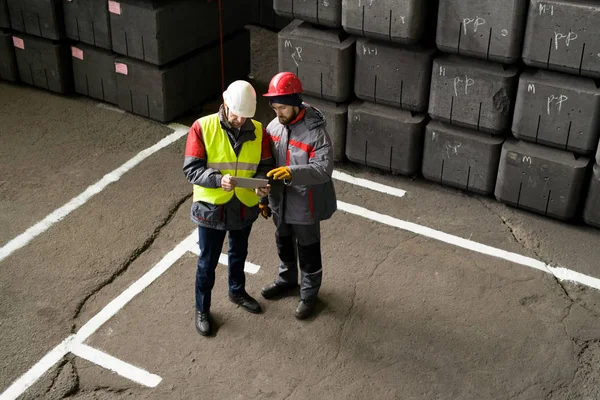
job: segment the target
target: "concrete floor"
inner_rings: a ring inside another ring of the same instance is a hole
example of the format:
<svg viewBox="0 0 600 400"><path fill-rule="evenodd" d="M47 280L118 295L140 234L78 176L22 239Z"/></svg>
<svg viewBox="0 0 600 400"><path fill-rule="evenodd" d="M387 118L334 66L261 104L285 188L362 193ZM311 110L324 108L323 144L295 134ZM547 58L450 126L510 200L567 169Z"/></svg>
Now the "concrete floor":
<svg viewBox="0 0 600 400"><path fill-rule="evenodd" d="M65 356L24 393L23 399L114 399L126 397L156 399L330 399L600 399L600 292L559 280L549 274L341 211L323 225L324 282L316 317L300 322L293 317L297 295L274 301L260 300L265 312L259 316L246 313L227 300L226 269L220 267L213 297L213 313L219 330L214 338L199 337L193 326L193 291L196 257L189 251L84 342L90 346L163 378L156 388L145 387L71 353ZM151 156L18 251L0 261L0 395L66 337L75 333L195 230L189 219L191 187L181 174L185 137ZM62 97L28 87L0 83L0 247L7 243L128 160L171 133L165 126L131 115L115 112L82 97ZM388 175L349 164L339 164L336 169L408 191L405 197L394 197L336 180L338 200L389 216L600 278L600 231L585 226L569 225L506 207L490 198L474 196L426 182ZM271 221L260 220L254 225L248 260L262 268L255 274L247 274L248 292L259 297L260 288L274 278L277 262ZM274 33L254 28L253 73L259 92L276 71ZM214 111L217 102L179 120L188 125L199 115ZM266 123L273 116L263 101L256 117Z"/></svg>

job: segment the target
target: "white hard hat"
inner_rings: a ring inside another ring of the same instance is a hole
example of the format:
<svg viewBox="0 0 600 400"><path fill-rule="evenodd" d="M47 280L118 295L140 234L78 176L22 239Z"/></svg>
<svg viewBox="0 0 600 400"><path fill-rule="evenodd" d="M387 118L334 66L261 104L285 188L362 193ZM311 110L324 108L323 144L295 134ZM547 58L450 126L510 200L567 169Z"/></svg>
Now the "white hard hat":
<svg viewBox="0 0 600 400"><path fill-rule="evenodd" d="M256 109L256 94L255 90L250 83L242 80L232 82L223 94L224 101L229 109L238 116L243 117L250 118L254 117Z"/></svg>

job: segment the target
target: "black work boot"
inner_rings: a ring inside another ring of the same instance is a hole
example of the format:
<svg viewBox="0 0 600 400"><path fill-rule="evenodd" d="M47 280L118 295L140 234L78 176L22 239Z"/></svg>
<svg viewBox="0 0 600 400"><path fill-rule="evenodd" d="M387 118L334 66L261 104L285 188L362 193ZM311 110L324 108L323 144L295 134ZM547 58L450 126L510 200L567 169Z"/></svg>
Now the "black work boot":
<svg viewBox="0 0 600 400"><path fill-rule="evenodd" d="M304 300L302 298L299 302L295 311L295 314L296 318L302 320L308 318L313 312L315 308L316 304L316 299L310 300Z"/></svg>
<svg viewBox="0 0 600 400"><path fill-rule="evenodd" d="M195 321L195 325L197 332L201 335L205 336L209 336L211 333L211 328L209 318L209 313L204 313L197 310L196 309Z"/></svg>
<svg viewBox="0 0 600 400"><path fill-rule="evenodd" d="M294 284L289 285L287 284L280 284L273 282L263 287L261 292L262 296L266 299L270 299L281 296L290 292L298 286Z"/></svg>
<svg viewBox="0 0 600 400"><path fill-rule="evenodd" d="M262 310L260 304L253 298L244 291L244 292L234 294L230 292L229 297L230 301L240 306L247 311L252 313L259 314Z"/></svg>

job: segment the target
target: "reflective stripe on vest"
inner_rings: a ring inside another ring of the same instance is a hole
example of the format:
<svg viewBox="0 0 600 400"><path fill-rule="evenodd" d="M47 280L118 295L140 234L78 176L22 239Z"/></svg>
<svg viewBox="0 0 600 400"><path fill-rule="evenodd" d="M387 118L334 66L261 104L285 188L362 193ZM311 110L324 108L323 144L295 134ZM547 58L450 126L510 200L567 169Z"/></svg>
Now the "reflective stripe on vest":
<svg viewBox="0 0 600 400"><path fill-rule="evenodd" d="M237 158L226 132L222 129L218 114L214 114L199 119L202 131L207 159L207 166L220 171L221 175L227 175L251 178L255 176L259 164L261 160L262 148L262 124L253 120L256 140L244 142ZM218 205L228 203L235 195L245 206L252 207L258 204L259 198L253 189L237 188L233 191L227 192L221 188L206 188L194 184L193 201L201 201Z"/></svg>

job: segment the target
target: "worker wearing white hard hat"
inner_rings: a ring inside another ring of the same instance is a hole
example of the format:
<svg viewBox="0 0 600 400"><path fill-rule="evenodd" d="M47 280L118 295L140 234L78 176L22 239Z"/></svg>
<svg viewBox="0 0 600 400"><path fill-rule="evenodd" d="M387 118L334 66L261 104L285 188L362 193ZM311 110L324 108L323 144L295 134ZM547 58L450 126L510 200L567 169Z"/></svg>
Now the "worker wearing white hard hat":
<svg viewBox="0 0 600 400"><path fill-rule="evenodd" d="M251 229L260 212L258 204L261 197L267 196L270 190L268 186L255 189L237 187L236 178L264 178L273 165L269 141L261 123L253 120L256 109L256 92L250 83L243 81L234 81L223 94L223 103L217 113L200 118L192 126L188 134L183 171L188 181L193 184L193 202L191 210L191 219L198 227L200 254L198 259L195 288L196 302L195 327L199 334L206 336L212 333L210 313L211 293L215 280L215 274L225 237L228 233L228 249L229 299L247 311L254 313L262 312L259 303L246 292L244 268Z"/></svg>

